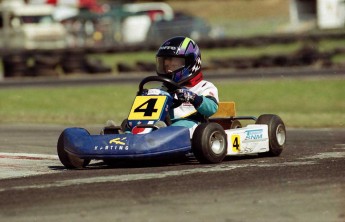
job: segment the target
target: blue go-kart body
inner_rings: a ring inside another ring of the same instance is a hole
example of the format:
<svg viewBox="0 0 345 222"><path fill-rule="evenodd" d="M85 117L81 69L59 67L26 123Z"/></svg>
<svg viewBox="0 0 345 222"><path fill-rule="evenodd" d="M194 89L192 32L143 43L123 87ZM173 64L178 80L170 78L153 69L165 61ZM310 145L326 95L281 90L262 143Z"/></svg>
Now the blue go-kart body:
<svg viewBox="0 0 345 222"><path fill-rule="evenodd" d="M186 127L171 126L158 129L146 134L130 134L132 133L120 134L90 135L88 131L82 128L68 128L63 131L64 139L64 148L67 153L78 157L82 159L129 159L153 157L159 157L182 154L187 153L191 151L191 144L189 131Z"/></svg>
<svg viewBox="0 0 345 222"><path fill-rule="evenodd" d="M105 127L100 135L91 135L86 129L80 128L67 128L61 134L58 143L58 156L63 165L69 168L80 168L88 165L91 159L100 159L108 162L113 160L124 159L156 158L161 157L191 153L191 145L190 132L188 128L177 126L167 126L166 122L169 115L169 111L176 101L168 91L157 89L147 90L143 88L144 84L151 81L159 81L167 84L175 90L179 86L170 80L155 76L144 78L139 86L139 90L127 119L126 129L119 126Z"/></svg>

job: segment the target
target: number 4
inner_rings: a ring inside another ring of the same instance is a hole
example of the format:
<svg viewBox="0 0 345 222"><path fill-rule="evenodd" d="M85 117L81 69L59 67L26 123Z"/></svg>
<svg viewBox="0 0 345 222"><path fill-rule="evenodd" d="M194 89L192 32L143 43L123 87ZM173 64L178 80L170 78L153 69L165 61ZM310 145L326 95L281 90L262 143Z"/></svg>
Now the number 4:
<svg viewBox="0 0 345 222"><path fill-rule="evenodd" d="M231 136L232 146L232 151L235 152L239 152L240 150L241 143L240 136L241 135L235 135L237 134Z"/></svg>
<svg viewBox="0 0 345 222"><path fill-rule="evenodd" d="M157 101L157 99L156 98L152 98L148 100L147 101L136 108L134 110L135 113L142 112L144 113L144 116L151 116L159 110L157 109L155 109L155 105ZM145 107L143 106L148 105ZM143 107L145 108L142 108Z"/></svg>

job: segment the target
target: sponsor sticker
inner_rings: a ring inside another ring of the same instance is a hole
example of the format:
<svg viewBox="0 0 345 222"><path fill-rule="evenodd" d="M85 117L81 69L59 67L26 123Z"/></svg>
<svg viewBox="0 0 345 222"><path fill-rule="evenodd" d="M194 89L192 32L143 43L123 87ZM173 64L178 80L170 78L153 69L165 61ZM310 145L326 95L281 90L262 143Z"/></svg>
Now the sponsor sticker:
<svg viewBox="0 0 345 222"><path fill-rule="evenodd" d="M253 130L249 130L245 131L246 135L245 140L253 140L262 139L263 137L263 130L261 129L257 129Z"/></svg>
<svg viewBox="0 0 345 222"><path fill-rule="evenodd" d="M112 139L108 142L110 144L108 145L98 145L94 146L94 150L97 151L107 151L120 150L118 151L125 150L129 150L129 147L127 143L127 138L125 137L122 138L120 137Z"/></svg>

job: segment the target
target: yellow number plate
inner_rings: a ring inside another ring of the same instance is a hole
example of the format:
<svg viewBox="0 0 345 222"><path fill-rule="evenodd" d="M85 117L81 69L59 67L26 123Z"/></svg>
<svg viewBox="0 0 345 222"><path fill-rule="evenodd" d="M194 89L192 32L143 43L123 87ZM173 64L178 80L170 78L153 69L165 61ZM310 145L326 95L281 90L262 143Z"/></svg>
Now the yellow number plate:
<svg viewBox="0 0 345 222"><path fill-rule="evenodd" d="M236 153L239 152L240 152L241 148L241 142L240 135L234 134L231 136L232 146L232 151Z"/></svg>
<svg viewBox="0 0 345 222"><path fill-rule="evenodd" d="M164 108L167 97L165 96L137 96L132 106L130 113L128 117L128 120L158 120L160 117Z"/></svg>

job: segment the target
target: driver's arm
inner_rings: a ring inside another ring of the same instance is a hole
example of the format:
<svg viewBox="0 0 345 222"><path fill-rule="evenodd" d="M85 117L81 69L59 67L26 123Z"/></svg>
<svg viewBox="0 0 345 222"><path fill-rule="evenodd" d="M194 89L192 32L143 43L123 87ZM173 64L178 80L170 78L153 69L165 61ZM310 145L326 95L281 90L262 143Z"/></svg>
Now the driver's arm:
<svg viewBox="0 0 345 222"><path fill-rule="evenodd" d="M195 105L192 103L198 112L204 116L209 117L216 113L218 109L218 103L216 99L214 97L210 96L197 96L200 97L202 101Z"/></svg>
<svg viewBox="0 0 345 222"><path fill-rule="evenodd" d="M216 113L218 109L218 103L216 98L209 93L205 92L204 95L198 95L195 93L187 89L179 89L175 91L179 101L183 102L187 102L191 103L198 112L204 116L209 117Z"/></svg>

